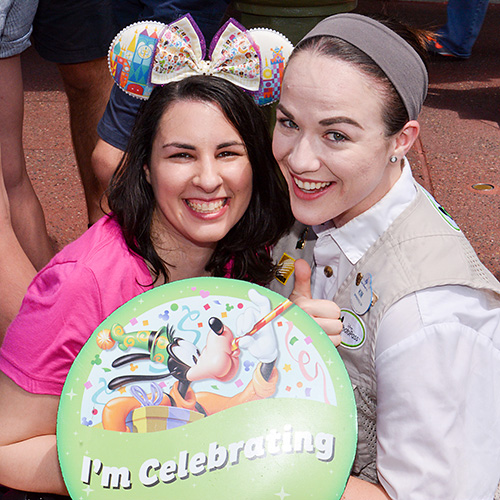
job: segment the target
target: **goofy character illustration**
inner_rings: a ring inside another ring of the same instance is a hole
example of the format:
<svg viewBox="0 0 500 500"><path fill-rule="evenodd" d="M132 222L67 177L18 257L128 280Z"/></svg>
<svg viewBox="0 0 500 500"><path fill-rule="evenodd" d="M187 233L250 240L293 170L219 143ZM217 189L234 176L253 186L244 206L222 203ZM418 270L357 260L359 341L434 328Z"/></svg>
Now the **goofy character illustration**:
<svg viewBox="0 0 500 500"><path fill-rule="evenodd" d="M169 372L161 375L126 375L115 378L109 382L108 387L113 390L134 382L153 381L171 376L177 379L169 392L158 394L160 387L152 383L152 395L142 395L159 405L184 408L200 413L205 416L245 402L271 397L275 393L278 375L275 365L278 355L277 341L272 321L263 322L262 318L272 314L270 300L252 288L248 294L255 307L248 308L237 318L236 331L243 334L235 339L233 332L216 317L209 318L209 330L204 348L200 352L194 344L176 335L173 327L165 326L156 331L146 331L126 333L121 325L115 325L109 330L102 332L108 346L118 342L120 349L125 350L132 345L145 349L148 353L132 353L116 358L111 365L115 368L140 360L147 360L167 365ZM191 382L209 379L213 379L225 382L231 380L239 369L240 349L247 349L259 362L248 385L239 393L231 397L209 392L194 392L191 386ZM104 407L102 417L103 429L126 432L131 430L127 424L133 411L141 406L141 398L124 396L112 399ZM258 319L259 327L257 332L255 326Z"/></svg>

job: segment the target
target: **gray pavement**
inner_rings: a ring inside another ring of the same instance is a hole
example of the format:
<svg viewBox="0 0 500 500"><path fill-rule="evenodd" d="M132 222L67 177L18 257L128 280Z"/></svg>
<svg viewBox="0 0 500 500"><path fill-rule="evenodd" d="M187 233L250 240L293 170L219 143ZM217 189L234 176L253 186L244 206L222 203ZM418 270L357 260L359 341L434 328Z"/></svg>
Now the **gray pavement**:
<svg viewBox="0 0 500 500"><path fill-rule="evenodd" d="M500 279L500 94L500 38L497 33L500 26L500 5L496 2L489 5L485 22L470 59L465 61L431 59L430 64L430 89L420 120L422 127L420 139L409 154L417 179L440 201L461 227L488 268ZM85 230L87 221L83 195L72 150L66 97L55 65L42 60L32 48L22 55L25 84L25 150L29 174L44 208L49 232L58 248L71 241ZM446 20L446 3L437 1L360 0L355 11L363 14L384 13L419 27L436 28ZM494 189L477 191L471 187L479 183L491 184Z"/></svg>

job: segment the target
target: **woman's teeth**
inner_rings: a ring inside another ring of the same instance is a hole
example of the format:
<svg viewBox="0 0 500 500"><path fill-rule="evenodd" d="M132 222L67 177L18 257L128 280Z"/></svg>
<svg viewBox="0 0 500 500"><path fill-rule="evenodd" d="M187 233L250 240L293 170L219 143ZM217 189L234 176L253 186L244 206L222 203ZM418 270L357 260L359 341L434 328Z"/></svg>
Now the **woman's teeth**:
<svg viewBox="0 0 500 500"><path fill-rule="evenodd" d="M294 177L294 181L298 188L304 191L311 192L318 191L323 189L331 185L331 182L310 182L308 181L304 182L299 179Z"/></svg>
<svg viewBox="0 0 500 500"><path fill-rule="evenodd" d="M186 204L193 210L199 213L213 213L218 211L227 203L227 198L221 199L214 201L206 202L198 201L186 200Z"/></svg>

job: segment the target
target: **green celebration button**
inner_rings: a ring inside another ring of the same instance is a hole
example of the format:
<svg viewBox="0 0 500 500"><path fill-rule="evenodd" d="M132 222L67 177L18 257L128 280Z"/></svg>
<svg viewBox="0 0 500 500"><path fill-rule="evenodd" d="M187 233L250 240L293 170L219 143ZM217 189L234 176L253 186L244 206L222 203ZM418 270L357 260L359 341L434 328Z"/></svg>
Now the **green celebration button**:
<svg viewBox="0 0 500 500"><path fill-rule="evenodd" d="M286 299L271 291L242 281L219 278L195 278L165 285L139 295L111 314L93 333L73 363L62 392L57 425L57 446L63 477L72 499L135 499L182 498L255 499L294 498L341 499L355 455L357 433L355 401L348 375L337 351L322 329L296 305L280 306ZM267 312L279 308L266 319Z"/></svg>

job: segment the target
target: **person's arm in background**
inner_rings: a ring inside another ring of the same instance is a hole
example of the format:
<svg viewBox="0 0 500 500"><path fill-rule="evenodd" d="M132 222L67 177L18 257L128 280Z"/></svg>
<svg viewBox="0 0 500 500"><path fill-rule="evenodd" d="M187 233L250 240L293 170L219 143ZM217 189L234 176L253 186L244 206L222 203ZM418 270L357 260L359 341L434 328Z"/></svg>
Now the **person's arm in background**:
<svg viewBox="0 0 500 500"><path fill-rule="evenodd" d="M351 476L350 476L345 490L340 500L386 500L391 498L380 484L374 484L364 480Z"/></svg>

